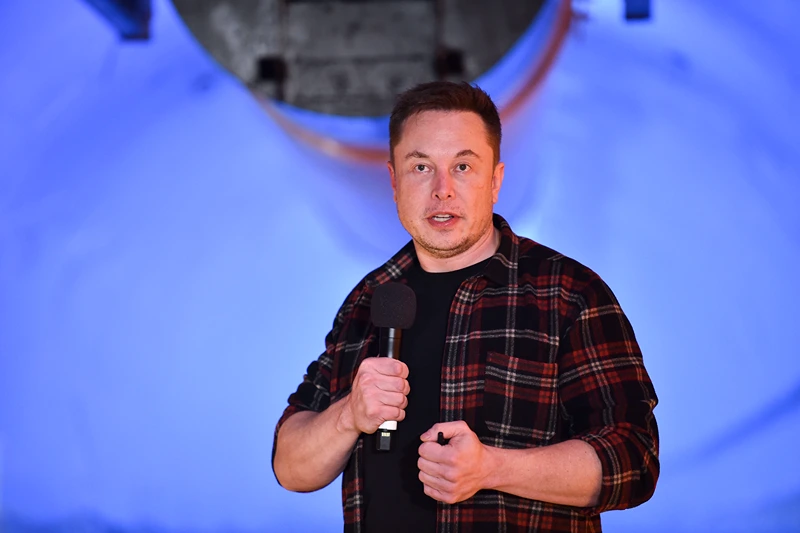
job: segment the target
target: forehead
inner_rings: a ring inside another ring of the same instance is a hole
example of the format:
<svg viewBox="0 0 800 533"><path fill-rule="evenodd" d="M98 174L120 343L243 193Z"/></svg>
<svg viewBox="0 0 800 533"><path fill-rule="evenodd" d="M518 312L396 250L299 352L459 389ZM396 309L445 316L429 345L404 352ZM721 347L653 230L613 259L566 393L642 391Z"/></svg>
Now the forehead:
<svg viewBox="0 0 800 533"><path fill-rule="evenodd" d="M491 151L488 131L482 119L477 113L469 111L424 111L411 116L404 122L397 148L401 149L412 150L430 149L438 147L444 149L454 145L457 151L470 149L476 152Z"/></svg>

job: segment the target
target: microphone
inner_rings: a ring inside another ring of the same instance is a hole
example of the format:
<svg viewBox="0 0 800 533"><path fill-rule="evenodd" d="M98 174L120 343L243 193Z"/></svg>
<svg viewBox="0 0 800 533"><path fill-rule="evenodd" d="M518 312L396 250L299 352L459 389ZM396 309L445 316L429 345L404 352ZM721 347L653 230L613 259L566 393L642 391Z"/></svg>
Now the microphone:
<svg viewBox="0 0 800 533"><path fill-rule="evenodd" d="M410 328L414 321L416 313L416 297L414 291L406 285L396 282L389 282L376 287L371 304L371 320L375 326L381 328L381 355L395 359L399 359L402 339L402 330ZM397 421L386 421L377 429L375 442L377 451L391 451L392 431L397 429Z"/></svg>

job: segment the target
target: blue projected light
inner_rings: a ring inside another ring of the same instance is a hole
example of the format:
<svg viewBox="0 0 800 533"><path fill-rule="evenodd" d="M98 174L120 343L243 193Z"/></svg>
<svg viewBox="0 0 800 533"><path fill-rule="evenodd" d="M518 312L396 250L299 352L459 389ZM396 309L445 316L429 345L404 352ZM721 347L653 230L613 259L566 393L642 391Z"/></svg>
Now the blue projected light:
<svg viewBox="0 0 800 533"><path fill-rule="evenodd" d="M0 20L11 21L0 35L0 378L0 528L15 532L342 531L339 480L315 494L294 494L279 488L269 465L274 426L307 366L320 352L336 311L351 287L409 239L397 220L384 165L331 158L292 138L264 112L248 91L200 50L166 0L154 1L151 41L125 44L86 2L10 2L0 3ZM587 264L610 284L631 320L659 397L662 473L654 498L639 508L603 515L605 532L781 533L800 530L800 456L791 448L800 431L800 334L793 311L800 294L794 271L800 260L800 154L795 140L800 74L797 2L682 0L661 3L648 24L626 24L619 0L596 0L585 5L590 20L575 24L543 86L504 122L505 179L497 209L516 230ZM537 38L535 27L482 82L500 101ZM381 121L354 122L315 116L313 127L384 143Z"/></svg>

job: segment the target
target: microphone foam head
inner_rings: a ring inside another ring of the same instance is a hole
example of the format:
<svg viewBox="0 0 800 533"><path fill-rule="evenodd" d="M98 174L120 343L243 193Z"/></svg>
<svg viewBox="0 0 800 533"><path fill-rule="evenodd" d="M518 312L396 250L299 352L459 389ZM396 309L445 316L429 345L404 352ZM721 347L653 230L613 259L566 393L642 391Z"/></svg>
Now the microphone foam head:
<svg viewBox="0 0 800 533"><path fill-rule="evenodd" d="M406 285L396 282L390 282L377 286L374 292L371 305L371 318L374 325L380 327L402 329L409 329L413 324L416 313L416 296L413 290Z"/></svg>

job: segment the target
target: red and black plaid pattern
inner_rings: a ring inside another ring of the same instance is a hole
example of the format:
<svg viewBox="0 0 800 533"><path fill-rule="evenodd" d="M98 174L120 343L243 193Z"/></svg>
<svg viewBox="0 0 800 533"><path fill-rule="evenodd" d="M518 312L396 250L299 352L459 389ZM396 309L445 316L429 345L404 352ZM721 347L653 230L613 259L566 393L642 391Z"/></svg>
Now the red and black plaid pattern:
<svg viewBox="0 0 800 533"><path fill-rule="evenodd" d="M648 500L654 491L659 471L658 433L653 411L657 400L632 329L610 289L594 272L557 252L514 234L504 219L495 214L495 224L502 232L501 245L483 273L465 281L454 298L447 332L441 379L440 416L442 421L464 420L486 445L507 448L544 446L570 439L581 439L593 446L602 462L603 479L599 505L583 509L530 500L495 491L483 491L456 505L438 504L437 531L478 533L504 531L557 532L600 531L600 511L629 508ZM375 286L388 281L401 281L416 259L412 242L384 265L364 278L345 300L326 339L326 351L312 364L277 425L275 435L287 417L301 410L321 411L348 392L361 360L378 354L377 333L370 323L370 302ZM342 497L346 532L361 532L363 507L362 438L357 442L343 475Z"/></svg>

